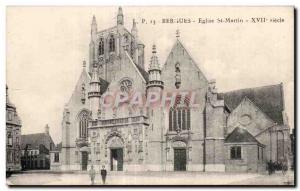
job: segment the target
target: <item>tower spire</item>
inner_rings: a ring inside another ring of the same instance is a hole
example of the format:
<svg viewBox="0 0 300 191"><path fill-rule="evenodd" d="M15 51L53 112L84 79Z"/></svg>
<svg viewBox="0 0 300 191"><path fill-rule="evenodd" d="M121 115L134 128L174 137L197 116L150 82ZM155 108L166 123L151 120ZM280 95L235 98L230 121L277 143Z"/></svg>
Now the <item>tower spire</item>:
<svg viewBox="0 0 300 191"><path fill-rule="evenodd" d="M137 34L138 30L137 32L137 28L136 24L135 19L133 19L133 23L131 32L133 36L137 39L138 34L137 36Z"/></svg>
<svg viewBox="0 0 300 191"><path fill-rule="evenodd" d="M97 24L95 15L93 15L91 26L91 39L94 43L96 40L97 28Z"/></svg>
<svg viewBox="0 0 300 191"><path fill-rule="evenodd" d="M119 7L118 10L117 21L117 25L123 25L124 23L124 18L123 14L122 7Z"/></svg>
<svg viewBox="0 0 300 191"><path fill-rule="evenodd" d="M158 87L162 89L163 87L163 81L161 79L161 71L160 66L157 55L155 54L157 53L156 49L156 45L154 44L152 47L152 56L150 62L149 71L148 69L149 77L149 81L147 85L147 89L151 87Z"/></svg>

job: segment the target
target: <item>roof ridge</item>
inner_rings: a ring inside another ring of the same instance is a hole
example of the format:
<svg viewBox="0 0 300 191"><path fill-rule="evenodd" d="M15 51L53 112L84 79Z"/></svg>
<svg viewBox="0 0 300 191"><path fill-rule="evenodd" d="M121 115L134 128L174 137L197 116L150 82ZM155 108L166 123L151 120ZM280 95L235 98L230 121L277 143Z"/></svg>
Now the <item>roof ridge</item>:
<svg viewBox="0 0 300 191"><path fill-rule="evenodd" d="M234 141L230 140L229 143L232 142L249 142L247 143L255 142L262 145L255 137L256 136L254 136L245 128L238 126L225 138L225 142L227 142L229 138L231 138L235 133L239 133L240 134L245 133L246 136L250 136L250 137L255 140L252 141L248 141L250 140L245 141L241 141L237 140ZM239 130L242 130L242 132L239 132Z"/></svg>
<svg viewBox="0 0 300 191"><path fill-rule="evenodd" d="M24 134L20 135L23 136L35 135L42 134L48 134L44 132L40 132L42 133L36 133Z"/></svg>
<svg viewBox="0 0 300 191"><path fill-rule="evenodd" d="M233 92L245 90L250 90L250 89L254 90L252 89L264 88L269 87L280 86L283 84L281 83L277 84L275 84L260 86L253 87L238 89L236 89L224 92L220 92L220 94L232 93Z"/></svg>
<svg viewBox="0 0 300 191"><path fill-rule="evenodd" d="M278 123L274 121L267 113L268 112L264 112L258 105L254 103L255 102L248 97L249 96L244 96L243 100L247 100L255 107L261 112L262 112L263 115L268 119L275 124ZM269 111L268 113L270 113Z"/></svg>

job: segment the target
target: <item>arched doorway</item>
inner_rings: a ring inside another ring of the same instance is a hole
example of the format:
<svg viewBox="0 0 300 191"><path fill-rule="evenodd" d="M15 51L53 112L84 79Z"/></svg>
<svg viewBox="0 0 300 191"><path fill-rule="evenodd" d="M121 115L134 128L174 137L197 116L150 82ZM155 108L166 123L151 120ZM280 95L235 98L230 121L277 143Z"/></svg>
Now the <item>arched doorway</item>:
<svg viewBox="0 0 300 191"><path fill-rule="evenodd" d="M123 162L124 154L123 147L123 141L120 137L116 136L114 136L110 138L108 142L108 146L110 151L110 156L109 154L110 160L110 170L113 171L123 171Z"/></svg>
<svg viewBox="0 0 300 191"><path fill-rule="evenodd" d="M182 141L175 141L177 142L173 142L174 156L174 171L186 171L187 158L187 154L186 143L185 143Z"/></svg>
<svg viewBox="0 0 300 191"><path fill-rule="evenodd" d="M81 153L81 157L82 155L81 160L81 170L86 171L87 170L88 162L88 152L84 151L82 152Z"/></svg>

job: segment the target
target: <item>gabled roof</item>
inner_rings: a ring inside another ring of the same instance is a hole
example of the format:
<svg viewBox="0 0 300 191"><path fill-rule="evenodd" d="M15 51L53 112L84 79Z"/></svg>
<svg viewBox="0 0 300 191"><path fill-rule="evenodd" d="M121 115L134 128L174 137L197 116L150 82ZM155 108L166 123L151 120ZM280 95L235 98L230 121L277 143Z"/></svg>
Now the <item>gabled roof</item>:
<svg viewBox="0 0 300 191"><path fill-rule="evenodd" d="M22 135L21 138L21 149L25 149L26 147L26 145L30 145L30 148L34 149L38 149L41 144L45 146L49 151L50 149L50 144L53 144L54 146L54 143L50 135L49 135L45 133L35 133L37 134L32 134Z"/></svg>
<svg viewBox="0 0 300 191"><path fill-rule="evenodd" d="M263 112L275 122L279 124L283 124L283 119L282 112L284 109L283 97L282 88L282 84L276 84L278 85L274 85L252 88L242 89L218 94L218 99L224 99L225 104L232 110L236 108L245 97L246 97L256 105Z"/></svg>
<svg viewBox="0 0 300 191"><path fill-rule="evenodd" d="M238 127L237 127L226 137L225 142L226 143L256 143L261 144L260 142L256 140L256 138L252 135L245 129Z"/></svg>
<svg viewBox="0 0 300 191"><path fill-rule="evenodd" d="M147 71L146 71L138 65L136 65L139 71L147 83L149 80L149 75Z"/></svg>
<svg viewBox="0 0 300 191"><path fill-rule="evenodd" d="M176 39L176 41L172 47L172 48L167 58L167 59L162 68L163 71L166 66L168 60L172 52L175 52L173 51L177 48L175 47L180 47L188 56L192 62L191 62L194 66L197 71L201 73L203 77L207 80L206 77L200 69L200 68L193 58L187 50L183 44L179 39Z"/></svg>
<svg viewBox="0 0 300 191"><path fill-rule="evenodd" d="M132 58L130 56L126 50L125 53L125 58L127 58L132 65L137 71L138 74L142 77L145 82L147 82L147 81L149 78L148 73L143 69L133 62Z"/></svg>
<svg viewBox="0 0 300 191"><path fill-rule="evenodd" d="M99 76L100 84L100 92L101 94L105 93L105 92L107 89L109 85L109 82L108 82L100 77Z"/></svg>

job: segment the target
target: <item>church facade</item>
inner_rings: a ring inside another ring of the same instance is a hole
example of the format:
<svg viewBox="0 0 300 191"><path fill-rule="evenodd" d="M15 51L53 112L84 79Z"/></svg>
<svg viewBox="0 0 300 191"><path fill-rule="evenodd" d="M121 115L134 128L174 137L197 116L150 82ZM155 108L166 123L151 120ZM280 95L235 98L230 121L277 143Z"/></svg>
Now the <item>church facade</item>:
<svg viewBox="0 0 300 191"><path fill-rule="evenodd" d="M54 168L64 171L73 170L83 171L88 170L92 164L97 170L105 166L108 171L229 171L260 172L264 170L268 160L280 161L290 153L289 127L285 113L283 85L279 84L261 87L244 89L228 92L217 92L216 80L210 80L204 75L183 45L178 34L167 58L162 66L155 52L160 48L153 45L151 58L148 71L145 70L144 45L138 35L137 27L134 20L131 31L125 29L123 10L119 7L116 26L103 30L97 28L96 18L93 17L91 27L91 38L89 46L89 63L83 62L83 69L72 95L65 107L62 122L62 141L59 153L59 166ZM151 100L154 94L170 103L163 106L147 104L142 107L118 95L127 95L136 102L140 103L137 98L144 100ZM112 104L108 107L109 98L117 98L120 104ZM135 96L137 92L141 92L140 96Z"/></svg>

